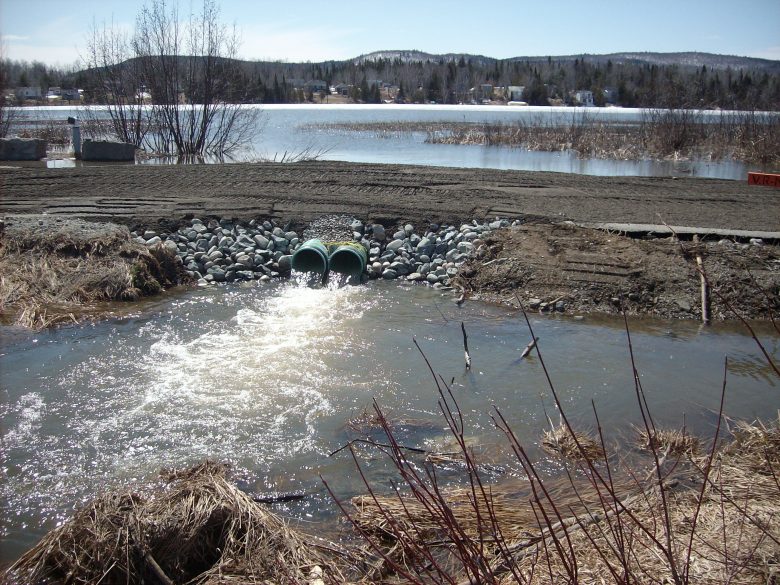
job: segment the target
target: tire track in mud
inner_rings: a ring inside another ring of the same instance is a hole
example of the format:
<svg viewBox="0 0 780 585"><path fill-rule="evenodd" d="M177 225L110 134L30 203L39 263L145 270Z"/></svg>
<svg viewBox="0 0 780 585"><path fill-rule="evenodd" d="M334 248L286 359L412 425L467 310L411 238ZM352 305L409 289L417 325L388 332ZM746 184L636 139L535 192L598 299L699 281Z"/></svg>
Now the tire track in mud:
<svg viewBox="0 0 780 585"><path fill-rule="evenodd" d="M205 165L104 165L51 169L36 165L0 169L0 213L41 213L112 217L129 224L151 224L163 220L179 220L188 215L225 216L243 219L273 215L278 220L307 222L324 213L349 213L365 219L387 222L455 222L498 215L510 217L535 216L558 220L659 223L659 219L669 224L769 231L780 230L780 206L776 189L748 186L746 182L692 178L597 177L556 173L321 162Z"/></svg>

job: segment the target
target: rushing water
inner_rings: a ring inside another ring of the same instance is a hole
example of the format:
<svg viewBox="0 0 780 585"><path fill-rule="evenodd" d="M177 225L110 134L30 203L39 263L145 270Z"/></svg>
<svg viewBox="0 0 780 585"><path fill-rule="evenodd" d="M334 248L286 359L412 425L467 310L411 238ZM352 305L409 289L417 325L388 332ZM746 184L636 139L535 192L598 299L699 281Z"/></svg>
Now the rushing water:
<svg viewBox="0 0 780 585"><path fill-rule="evenodd" d="M327 160L374 163L413 164L441 166L563 172L593 175L620 176L691 176L743 180L749 170L768 170L734 161L625 160L581 158L574 152L546 152L499 146L426 144L424 132L405 132L379 137L374 133L334 129L331 125L393 122L516 123L568 124L583 117L615 124L637 123L645 110L628 108L593 108L541 107L410 105L265 105L255 107L261 111L260 131L254 136L249 147L233 155L236 162L262 159L277 160L307 151ZM62 121L68 116L80 116L79 108L55 107L19 109L20 119ZM68 158L49 162L50 166L74 166L76 162ZM716 120L725 113L714 111L702 111L701 118ZM160 162L154 159L145 163Z"/></svg>
<svg viewBox="0 0 780 585"><path fill-rule="evenodd" d="M378 401L391 417L414 421L402 426L403 442L443 450L448 439L438 412L436 390L427 367L413 342L415 338L435 369L451 385L467 421L469 437L501 459L501 441L489 418L494 404L507 416L521 440L535 444L547 423L543 408L556 417L538 358L517 359L530 337L520 313L474 301L457 308L450 295L427 287L375 282L362 286L311 288L292 280L190 290L134 307L134 313L101 323L34 333L4 328L1 368L2 469L1 562L13 559L82 503L103 489L152 478L161 467L190 465L207 458L232 462L242 479L241 485L253 491L304 490L310 497L282 511L304 520L317 520L335 513L318 477L321 473L343 497L362 491L346 454L326 456L348 440L345 423ZM640 320L630 323L638 369L657 422L711 434L721 386L724 355L730 358L725 412L739 418L772 417L780 405L780 386L762 360L754 341L734 327ZM625 333L619 320L536 315L531 318L545 361L568 414L577 422L593 427L590 401L594 400L610 440L626 440L638 419ZM462 320L468 332L473 369L465 371L460 324ZM774 356L780 355L780 339L765 328L760 335Z"/></svg>

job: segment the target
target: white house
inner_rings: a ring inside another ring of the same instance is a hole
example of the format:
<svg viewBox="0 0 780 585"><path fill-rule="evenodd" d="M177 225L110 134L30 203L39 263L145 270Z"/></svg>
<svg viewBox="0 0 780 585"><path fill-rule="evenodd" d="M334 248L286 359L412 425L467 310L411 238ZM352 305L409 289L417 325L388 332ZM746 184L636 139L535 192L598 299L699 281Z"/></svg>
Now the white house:
<svg viewBox="0 0 780 585"><path fill-rule="evenodd" d="M37 86L25 86L16 88L15 93L16 99L25 100L39 100L43 98L41 87Z"/></svg>
<svg viewBox="0 0 780 585"><path fill-rule="evenodd" d="M574 92L574 100L577 105L588 107L594 107L594 99L593 92L589 90L578 90Z"/></svg>

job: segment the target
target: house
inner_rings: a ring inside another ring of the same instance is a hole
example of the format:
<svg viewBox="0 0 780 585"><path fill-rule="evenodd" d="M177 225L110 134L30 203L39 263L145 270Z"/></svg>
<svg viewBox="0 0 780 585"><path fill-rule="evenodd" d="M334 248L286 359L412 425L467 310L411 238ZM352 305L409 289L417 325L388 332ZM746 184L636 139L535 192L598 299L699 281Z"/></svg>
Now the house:
<svg viewBox="0 0 780 585"><path fill-rule="evenodd" d="M325 81L321 80L312 80L306 81L303 85L303 90L306 92L316 93L321 92L328 92L328 85Z"/></svg>
<svg viewBox="0 0 780 585"><path fill-rule="evenodd" d="M575 105L587 107L594 107L594 99L593 92L589 90L576 90L573 95Z"/></svg>
<svg viewBox="0 0 780 585"><path fill-rule="evenodd" d="M331 88L331 93L335 95L349 96L350 92L352 86L343 83L339 83Z"/></svg>
<svg viewBox="0 0 780 585"><path fill-rule="evenodd" d="M63 99L62 95L62 91L61 87L57 86L49 86L46 96L46 100L50 102L54 102L59 101Z"/></svg>
<svg viewBox="0 0 780 585"><path fill-rule="evenodd" d="M73 88L61 89L60 96L62 100L73 101L80 101L83 90Z"/></svg>
<svg viewBox="0 0 780 585"><path fill-rule="evenodd" d="M524 86L511 86L507 86L506 95L508 101L523 101L523 96L525 88Z"/></svg>
<svg viewBox="0 0 780 585"><path fill-rule="evenodd" d="M41 88L38 86L26 86L16 88L15 95L18 100L40 100L44 97Z"/></svg>
<svg viewBox="0 0 780 585"><path fill-rule="evenodd" d="M470 88L469 93L470 94L472 103L477 103L478 100L484 103L489 101L493 95L493 84L479 84L478 86Z"/></svg>
<svg viewBox="0 0 780 585"><path fill-rule="evenodd" d="M606 87L603 91L604 100L608 104L616 104L618 99L618 92L617 88L611 87Z"/></svg>

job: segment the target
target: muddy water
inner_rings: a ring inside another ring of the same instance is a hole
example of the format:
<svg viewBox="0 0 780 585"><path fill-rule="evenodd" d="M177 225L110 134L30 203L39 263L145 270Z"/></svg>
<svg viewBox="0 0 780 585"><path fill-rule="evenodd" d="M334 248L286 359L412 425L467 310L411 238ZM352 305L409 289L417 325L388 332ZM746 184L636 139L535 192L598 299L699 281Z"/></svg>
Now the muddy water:
<svg viewBox="0 0 780 585"><path fill-rule="evenodd" d="M424 287L375 282L366 286L313 289L295 281L197 289L133 308L133 314L97 324L29 335L4 328L0 380L2 429L1 546L3 563L13 559L69 514L73 507L103 489L152 478L161 467L189 465L208 457L233 463L245 488L256 492L301 491L309 495L300 503L281 506L280 511L306 521L325 521L335 513L318 475L325 477L343 497L362 491L346 455L326 456L349 439L344 423L364 411L375 397L391 418L405 420L399 427L404 443L446 450L447 437L438 414L436 387L413 339L418 342L436 371L451 385L467 421L469 438L501 459L501 441L489 418L494 405L507 416L521 440L535 443L546 424L544 409L555 416L539 358L517 359L530 336L518 312L474 302L457 308L450 295ZM725 412L734 417L773 417L780 406L780 385L763 363L754 342L734 327L718 326L703 330L693 323L632 321L632 336L642 381L657 421L711 433L722 381L724 355L730 359ZM552 379L571 418L592 428L591 399L595 402L610 440L626 440L638 418L623 323L617 320L534 315L531 320ZM465 322L473 363L471 372L464 369L460 322ZM774 356L780 355L780 338L763 328L760 335ZM387 481L380 465L369 464L380 485Z"/></svg>

